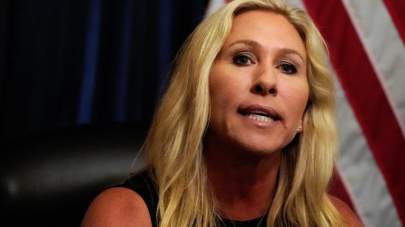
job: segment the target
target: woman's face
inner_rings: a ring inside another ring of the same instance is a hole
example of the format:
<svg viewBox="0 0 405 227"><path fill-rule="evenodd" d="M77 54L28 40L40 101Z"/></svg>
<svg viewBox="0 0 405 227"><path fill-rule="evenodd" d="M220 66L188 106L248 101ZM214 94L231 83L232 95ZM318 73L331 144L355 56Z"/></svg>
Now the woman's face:
<svg viewBox="0 0 405 227"><path fill-rule="evenodd" d="M304 44L295 28L288 21L285 17L268 11L258 10L252 10L241 14L235 17L231 31L225 42L212 67L210 78L211 114L208 141L214 139L216 143L246 150L257 153L268 153L280 150L292 141L302 123L303 114L308 100L309 90L306 72L306 52Z"/></svg>

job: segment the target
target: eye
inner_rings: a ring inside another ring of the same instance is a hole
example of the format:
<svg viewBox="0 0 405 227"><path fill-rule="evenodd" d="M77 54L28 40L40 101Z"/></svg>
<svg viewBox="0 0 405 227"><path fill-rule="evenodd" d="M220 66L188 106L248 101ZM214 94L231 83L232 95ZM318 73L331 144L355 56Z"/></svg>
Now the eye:
<svg viewBox="0 0 405 227"><path fill-rule="evenodd" d="M239 66L247 66L255 63L253 61L251 56L247 53L239 53L235 55L232 60L233 60L233 63Z"/></svg>
<svg viewBox="0 0 405 227"><path fill-rule="evenodd" d="M283 73L291 75L291 74L295 74L297 73L297 69L295 65L291 63L287 62L282 62L276 67L282 71L282 73Z"/></svg>

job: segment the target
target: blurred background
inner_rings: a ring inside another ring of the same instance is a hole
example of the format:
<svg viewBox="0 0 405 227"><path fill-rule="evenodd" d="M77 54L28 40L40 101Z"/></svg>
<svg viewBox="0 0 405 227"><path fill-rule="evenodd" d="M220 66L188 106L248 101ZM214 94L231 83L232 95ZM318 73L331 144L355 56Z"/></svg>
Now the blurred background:
<svg viewBox="0 0 405 227"><path fill-rule="evenodd" d="M118 1L96 0L0 0L0 149L2 157L0 163L0 200L3 220L13 221L14 226L34 225L49 226L78 226L86 208L98 192L125 179L130 171L142 167L141 146L153 115L155 107L166 85L176 52L185 39L206 14L227 2L223 0L122 0ZM348 0L286 0L308 12L322 33L329 48L336 86L337 115L339 135L339 154L334 182L331 186L332 193L344 200L354 209L366 226L402 226L405 221L405 178L402 168L405 162L405 26L405 2L401 0L372 0L368 1Z"/></svg>
<svg viewBox="0 0 405 227"><path fill-rule="evenodd" d="M96 0L0 0L0 156L0 206L2 220L12 226L78 226L91 200L103 189L123 181L131 170L139 169L142 165L141 153L137 153L151 121L156 103L165 87L175 54L188 35L203 18L207 7L207 0L188 1L184 0L122 0L118 1Z"/></svg>
<svg viewBox="0 0 405 227"><path fill-rule="evenodd" d="M67 0L54 1L48 0L31 1L27 0L1 0L0 29L0 109L1 138L10 138L25 134L39 132L80 125L96 125L100 126L121 123L141 124L148 125L153 114L155 104L164 85L175 54L182 42L202 18L205 12L207 1L203 0L192 1L178 0L174 1L164 0L143 1Z"/></svg>

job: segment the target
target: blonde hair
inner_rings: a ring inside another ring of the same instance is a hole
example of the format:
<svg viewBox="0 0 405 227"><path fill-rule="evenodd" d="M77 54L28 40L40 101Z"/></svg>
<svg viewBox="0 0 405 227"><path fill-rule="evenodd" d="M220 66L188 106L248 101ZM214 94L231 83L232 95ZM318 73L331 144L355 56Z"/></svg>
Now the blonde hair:
<svg viewBox="0 0 405 227"><path fill-rule="evenodd" d="M304 117L303 133L297 136L291 144L284 149L276 192L267 219L267 226L342 226L341 218L326 193L329 181L332 175L336 145L335 139L333 83L327 65L326 46L320 34L309 17L304 11L287 5L282 0L234 0L204 20L189 37L178 54L175 67L172 73L170 83L159 105L144 145L147 166L151 169L158 188L158 212L159 226L166 227L188 226L207 227L216 226L215 197L208 189L206 169L203 152L203 138L208 124L210 111L209 78L211 67L225 40L231 29L233 18L244 11L257 10L268 10L286 17L299 33L306 47L308 63L307 71L310 94Z"/></svg>

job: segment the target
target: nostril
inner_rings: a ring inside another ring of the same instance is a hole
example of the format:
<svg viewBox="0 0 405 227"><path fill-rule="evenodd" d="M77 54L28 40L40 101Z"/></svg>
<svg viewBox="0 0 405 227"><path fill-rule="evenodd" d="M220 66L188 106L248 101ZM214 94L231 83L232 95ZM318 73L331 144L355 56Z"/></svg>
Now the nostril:
<svg viewBox="0 0 405 227"><path fill-rule="evenodd" d="M268 94L273 95L277 94L277 89L274 87L268 88L264 88L266 87L259 85L261 84L258 84L253 87L253 92L257 94L266 95Z"/></svg>
<svg viewBox="0 0 405 227"><path fill-rule="evenodd" d="M266 94L267 92L265 88L259 84L257 84L254 88L255 93L258 94Z"/></svg>
<svg viewBox="0 0 405 227"><path fill-rule="evenodd" d="M263 93L264 91L263 87L259 85L257 85L254 87L254 91L257 93Z"/></svg>

